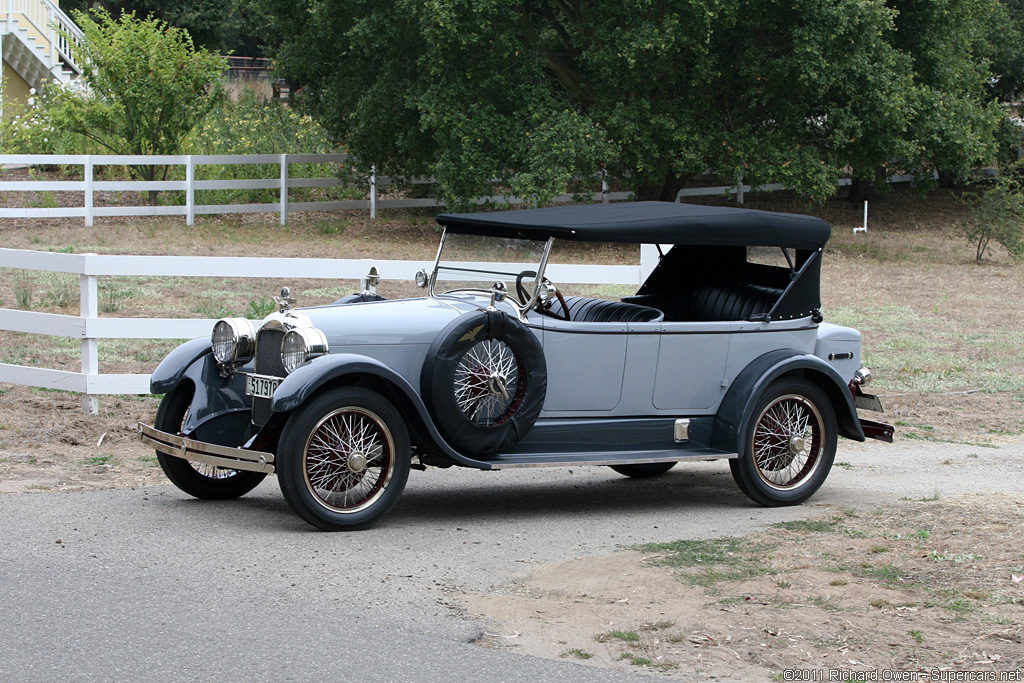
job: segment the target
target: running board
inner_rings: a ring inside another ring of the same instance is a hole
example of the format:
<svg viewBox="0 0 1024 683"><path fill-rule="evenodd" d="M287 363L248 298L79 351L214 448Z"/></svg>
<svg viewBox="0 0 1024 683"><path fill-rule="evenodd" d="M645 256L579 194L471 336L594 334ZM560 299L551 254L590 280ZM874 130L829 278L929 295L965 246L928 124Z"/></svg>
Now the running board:
<svg viewBox="0 0 1024 683"><path fill-rule="evenodd" d="M602 453L569 454L565 453L537 453L500 455L477 461L480 468L491 470L536 467L600 466L643 464L736 458L738 454L707 448L688 448L690 449L633 451L618 451Z"/></svg>
<svg viewBox="0 0 1024 683"><path fill-rule="evenodd" d="M141 441L163 454L226 469L271 473L275 471L274 454L229 447L197 441L161 431L140 422L138 426Z"/></svg>

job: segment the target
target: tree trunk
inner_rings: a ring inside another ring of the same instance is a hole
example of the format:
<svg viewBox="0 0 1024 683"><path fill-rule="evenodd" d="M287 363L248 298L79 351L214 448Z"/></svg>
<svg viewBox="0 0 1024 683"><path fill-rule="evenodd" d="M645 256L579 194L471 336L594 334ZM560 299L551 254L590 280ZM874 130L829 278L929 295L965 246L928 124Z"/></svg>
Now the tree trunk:
<svg viewBox="0 0 1024 683"><path fill-rule="evenodd" d="M874 179L869 178L859 174L855 171L852 178L847 200L852 203L861 204L865 201L870 201L875 199L878 195L877 186L886 179L886 171L884 167L878 167L874 169Z"/></svg>
<svg viewBox="0 0 1024 683"><path fill-rule="evenodd" d="M667 174L661 183L650 182L641 185L637 187L636 192L638 200L645 201L658 201L675 202L679 192L683 187L685 180L677 176Z"/></svg>

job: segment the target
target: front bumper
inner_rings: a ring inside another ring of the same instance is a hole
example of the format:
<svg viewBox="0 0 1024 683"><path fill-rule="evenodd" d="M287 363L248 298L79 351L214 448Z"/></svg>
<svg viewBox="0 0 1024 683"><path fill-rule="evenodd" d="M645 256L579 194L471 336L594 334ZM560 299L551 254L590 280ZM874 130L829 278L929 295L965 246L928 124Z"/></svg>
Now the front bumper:
<svg viewBox="0 0 1024 683"><path fill-rule="evenodd" d="M138 427L140 439L143 443L163 454L222 468L267 473L275 473L274 455L270 453L229 447L197 441L158 430L151 426L139 423Z"/></svg>

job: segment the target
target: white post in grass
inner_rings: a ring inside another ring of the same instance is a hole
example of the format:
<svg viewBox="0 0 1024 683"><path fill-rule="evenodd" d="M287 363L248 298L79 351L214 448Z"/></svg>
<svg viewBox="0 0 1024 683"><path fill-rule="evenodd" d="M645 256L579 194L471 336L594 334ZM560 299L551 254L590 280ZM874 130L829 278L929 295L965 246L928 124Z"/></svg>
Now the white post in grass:
<svg viewBox="0 0 1024 683"><path fill-rule="evenodd" d="M862 227L853 227L853 233L855 234L859 232L867 233L868 217L868 201L865 200L864 205L863 219L863 223Z"/></svg>
<svg viewBox="0 0 1024 683"><path fill-rule="evenodd" d="M283 226L287 225L288 215L288 163L287 154L280 154L280 225Z"/></svg>
<svg viewBox="0 0 1024 683"><path fill-rule="evenodd" d="M607 178L607 170L602 170L602 204L608 204L608 196L609 188Z"/></svg>
<svg viewBox="0 0 1024 683"><path fill-rule="evenodd" d="M193 226L195 221L195 164L192 155L187 155L186 160L186 222L188 226Z"/></svg>
<svg viewBox="0 0 1024 683"><path fill-rule="evenodd" d="M741 205L744 204L744 179L742 173L738 177L736 188L736 198L737 204Z"/></svg>
<svg viewBox="0 0 1024 683"><path fill-rule="evenodd" d="M88 319L98 317L98 279L96 275L81 274L80 279L80 304L81 316ZM81 373L86 376L86 390L91 378L99 373L98 362L98 340L94 338L83 338L81 342ZM99 410L99 398L97 394L82 393L82 411L91 414L97 414ZM94 254L86 254L87 257Z"/></svg>
<svg viewBox="0 0 1024 683"><path fill-rule="evenodd" d="M370 215L371 219L377 219L377 193L376 170L375 164L371 166L370 183Z"/></svg>
<svg viewBox="0 0 1024 683"><path fill-rule="evenodd" d="M93 163L91 155L86 155L83 172L84 186L84 197L85 225L91 227L94 223L94 197L93 193L94 171Z"/></svg>

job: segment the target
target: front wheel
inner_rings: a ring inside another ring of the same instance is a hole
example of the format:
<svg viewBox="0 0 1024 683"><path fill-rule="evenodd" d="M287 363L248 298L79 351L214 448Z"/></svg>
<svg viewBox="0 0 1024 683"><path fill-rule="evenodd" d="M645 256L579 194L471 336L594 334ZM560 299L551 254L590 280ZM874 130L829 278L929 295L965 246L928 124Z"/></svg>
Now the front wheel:
<svg viewBox="0 0 1024 683"><path fill-rule="evenodd" d="M265 477L266 473L235 470L187 460L159 452L155 453L161 468L170 481L183 491L199 499L218 500L237 498L254 489ZM154 423L155 429L175 435L180 434L192 401L193 393L190 384L182 384L162 398Z"/></svg>
<svg viewBox="0 0 1024 683"><path fill-rule="evenodd" d="M312 525L327 531L353 530L368 527L386 515L395 504L405 487L411 465L411 449L408 431L398 411L381 394L361 388L346 387L329 391L316 398L290 418L282 433L276 461L279 481L285 499L297 514Z"/></svg>
<svg viewBox="0 0 1024 683"><path fill-rule="evenodd" d="M747 421L740 446L739 458L730 460L730 468L737 485L752 500L766 506L779 506L799 504L812 496L824 482L834 461L837 442L837 423L832 406L824 392L816 385L801 378L784 378L771 384L756 401Z"/></svg>

